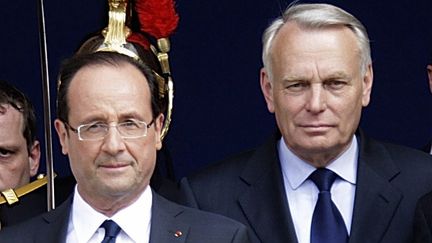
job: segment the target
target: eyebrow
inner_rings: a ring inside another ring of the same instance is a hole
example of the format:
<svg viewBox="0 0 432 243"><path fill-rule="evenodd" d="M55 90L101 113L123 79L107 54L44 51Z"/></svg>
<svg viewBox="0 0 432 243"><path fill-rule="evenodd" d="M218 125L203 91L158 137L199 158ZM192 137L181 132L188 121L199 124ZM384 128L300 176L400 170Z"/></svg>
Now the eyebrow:
<svg viewBox="0 0 432 243"><path fill-rule="evenodd" d="M132 118L141 120L145 118L136 111L128 111L130 112L122 113L118 114L118 120L130 119L131 118ZM103 114L94 114L84 119L81 123L85 124L86 123L90 123L96 121L107 121L107 115Z"/></svg>
<svg viewBox="0 0 432 243"><path fill-rule="evenodd" d="M331 79L350 79L351 77L346 73L342 71L339 71L331 74L325 78L326 80Z"/></svg>
<svg viewBox="0 0 432 243"><path fill-rule="evenodd" d="M286 83L293 82L304 82L310 79L305 76L295 75L291 75L293 76L287 76L282 79L282 82Z"/></svg>
<svg viewBox="0 0 432 243"><path fill-rule="evenodd" d="M16 151L18 151L20 148L20 146L15 144L1 144L0 146L0 150Z"/></svg>
<svg viewBox="0 0 432 243"><path fill-rule="evenodd" d="M131 118L142 120L144 119L144 117L136 112L137 111L130 111L132 112L128 112L120 115L120 120Z"/></svg>
<svg viewBox="0 0 432 243"><path fill-rule="evenodd" d="M310 81L310 78L307 77L302 75L290 75L292 76L287 76L282 79L282 83L302 82L306 82ZM351 78L346 72L340 71L336 71L338 72L334 72L323 78L323 80L342 79L351 79Z"/></svg>

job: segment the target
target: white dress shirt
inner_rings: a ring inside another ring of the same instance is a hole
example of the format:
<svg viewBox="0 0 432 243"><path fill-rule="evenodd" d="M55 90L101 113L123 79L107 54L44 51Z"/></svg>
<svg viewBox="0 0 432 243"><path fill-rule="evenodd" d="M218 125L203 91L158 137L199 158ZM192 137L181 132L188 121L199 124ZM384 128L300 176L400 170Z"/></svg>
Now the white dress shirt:
<svg viewBox="0 0 432 243"><path fill-rule="evenodd" d="M307 178L317 169L310 164L302 160L289 150L283 139L278 141L278 148L286 194L291 214L297 237L299 243L310 243L310 232L313 213L318 197L319 190L312 181ZM332 185L331 191L332 199L343 217L349 235L350 232L355 195L358 153L357 138L353 136L352 142L347 150L326 167L334 172L339 176Z"/></svg>
<svg viewBox="0 0 432 243"><path fill-rule="evenodd" d="M106 231L100 227L104 221L110 219L116 222L121 228L121 230L116 239L117 243L127 243L131 242L148 243L150 236L151 220L152 192L149 185L135 202L127 207L122 209L110 218L109 218L95 210L88 204L83 199L80 195L76 186L73 201L66 239L66 243L100 243L103 239Z"/></svg>

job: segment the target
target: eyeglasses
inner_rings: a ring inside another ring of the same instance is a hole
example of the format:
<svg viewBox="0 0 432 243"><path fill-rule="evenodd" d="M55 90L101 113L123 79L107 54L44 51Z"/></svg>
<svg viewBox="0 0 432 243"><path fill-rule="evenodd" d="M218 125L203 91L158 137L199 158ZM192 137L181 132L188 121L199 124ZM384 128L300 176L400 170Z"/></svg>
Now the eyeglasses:
<svg viewBox="0 0 432 243"><path fill-rule="evenodd" d="M147 131L150 126L155 122L153 118L149 124L145 123L147 122L132 119L130 120L113 125L98 122L87 124L80 125L76 128L74 128L64 121L64 124L72 131L78 134L79 140L84 141L90 141L101 140L108 134L110 127L115 127L123 139L131 139L143 137L147 136Z"/></svg>

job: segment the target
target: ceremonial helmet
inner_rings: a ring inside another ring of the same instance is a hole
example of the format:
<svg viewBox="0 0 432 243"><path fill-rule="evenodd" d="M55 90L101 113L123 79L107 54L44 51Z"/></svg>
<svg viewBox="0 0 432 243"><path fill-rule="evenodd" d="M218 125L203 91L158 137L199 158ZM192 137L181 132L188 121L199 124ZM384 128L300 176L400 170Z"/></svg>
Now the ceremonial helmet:
<svg viewBox="0 0 432 243"><path fill-rule="evenodd" d="M103 51L115 52L126 55L146 64L151 69L156 78L159 91L158 104L165 115L165 120L161 135L161 140L165 137L168 131L171 120L174 92L173 82L170 69L169 60L170 43L169 38L177 27L179 18L176 12L173 0L108 0L109 12L108 26L101 31L91 36L81 45L76 54L77 55L94 52Z"/></svg>

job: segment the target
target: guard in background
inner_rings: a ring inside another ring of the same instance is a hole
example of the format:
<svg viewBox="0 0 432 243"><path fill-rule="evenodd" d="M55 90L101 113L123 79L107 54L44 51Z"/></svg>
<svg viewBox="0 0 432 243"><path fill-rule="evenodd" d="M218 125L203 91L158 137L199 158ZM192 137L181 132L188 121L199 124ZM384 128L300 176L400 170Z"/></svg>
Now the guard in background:
<svg viewBox="0 0 432 243"><path fill-rule="evenodd" d="M40 144L36 137L36 119L33 107L28 98L14 86L4 81L0 81L0 189L1 193L0 198L0 221L1 227L9 226L23 221L46 211L47 209L47 189L46 191L47 178L43 175L38 175L36 179L31 182L31 178L36 176L39 167L41 154L40 149ZM56 183L59 189L56 195L57 203L63 202L73 189L73 183L66 180L58 180L57 178Z"/></svg>

